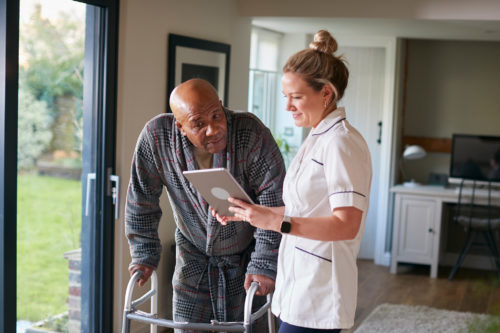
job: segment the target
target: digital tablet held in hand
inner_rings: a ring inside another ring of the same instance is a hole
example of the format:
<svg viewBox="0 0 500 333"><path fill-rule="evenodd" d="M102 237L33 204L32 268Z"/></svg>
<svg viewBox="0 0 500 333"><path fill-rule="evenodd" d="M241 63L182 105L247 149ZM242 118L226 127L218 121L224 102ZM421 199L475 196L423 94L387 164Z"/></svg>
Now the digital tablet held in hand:
<svg viewBox="0 0 500 333"><path fill-rule="evenodd" d="M252 199L248 195L229 172L226 168L212 168L210 169L206 169L186 171L183 172L184 176L190 181L214 210L221 216L233 216L234 214L228 210L231 205L227 199L230 197L237 198L249 203L253 203Z"/></svg>

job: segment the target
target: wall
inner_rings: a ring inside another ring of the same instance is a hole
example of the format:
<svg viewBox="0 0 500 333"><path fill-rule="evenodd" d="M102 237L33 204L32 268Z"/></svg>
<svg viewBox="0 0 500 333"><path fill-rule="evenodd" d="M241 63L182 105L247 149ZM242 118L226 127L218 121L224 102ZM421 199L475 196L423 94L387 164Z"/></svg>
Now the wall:
<svg viewBox="0 0 500 333"><path fill-rule="evenodd" d="M478 0L474 1L466 0L380 0L376 1L368 0L353 0L349 1L339 0L311 0L307 1L299 0L238 0L239 4L240 14L244 16L256 16L325 17L342 17L361 18L365 17L388 18L446 19L467 20L497 20L500 16L500 3L496 0Z"/></svg>
<svg viewBox="0 0 500 333"><path fill-rule="evenodd" d="M229 100L229 107L237 109L247 109L248 73L251 23L249 18L239 17L237 13L237 2L230 0L207 1L199 0L150 0L146 1L130 0L121 0L120 4L119 35L117 119L117 172L121 177L121 212L123 212L128 181L130 174L130 164L137 137L147 120L166 110L167 104L167 46L168 34L173 33L231 44ZM130 259L127 241L124 235L123 213L116 223L115 246L114 332L121 331L121 326L124 291L129 278L127 270ZM171 261L167 263L164 259L158 270L160 274L160 314L171 319L171 286L170 282L173 266ZM161 200L163 215L160 230L160 236L163 246L162 257L172 259L171 246L173 242L174 223L164 194ZM132 331L146 325L134 325Z"/></svg>
<svg viewBox="0 0 500 333"><path fill-rule="evenodd" d="M408 69L406 95L406 105L404 113L404 135L437 138L451 138L453 133L482 134L500 135L500 104L497 97L500 92L500 42L444 41L408 40ZM448 173L450 155L445 153L431 153L422 160L409 161L405 164L408 175L420 182L426 183L430 172Z"/></svg>

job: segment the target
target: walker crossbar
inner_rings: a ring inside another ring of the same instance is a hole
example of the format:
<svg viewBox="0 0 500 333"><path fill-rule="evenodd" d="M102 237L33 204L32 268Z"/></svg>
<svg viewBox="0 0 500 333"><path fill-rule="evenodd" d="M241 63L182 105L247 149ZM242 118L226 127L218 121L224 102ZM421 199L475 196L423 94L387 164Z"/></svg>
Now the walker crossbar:
<svg viewBox="0 0 500 333"><path fill-rule="evenodd" d="M145 294L141 297L131 303L131 308L134 309L147 301L156 294L156 290L150 290L149 292Z"/></svg>
<svg viewBox="0 0 500 333"><path fill-rule="evenodd" d="M157 309L158 283L156 270L152 272L151 279L151 289L145 294L136 300L132 301L133 288L142 275L142 271L136 271L130 279L126 290L123 319L122 333L130 333L130 321L133 320L151 325L151 333L157 333L157 326L179 329L218 332L240 332L251 333L253 323L267 312L268 314L268 321L269 333L275 333L274 318L270 311L271 300L272 296L268 294L266 303L258 309L255 313L251 313L252 309L253 298L259 287L258 282L253 282L247 292L244 307L244 322L221 322L214 320L209 323L200 323L178 322L166 319L158 318ZM151 300L151 313L143 312L135 308L149 300Z"/></svg>

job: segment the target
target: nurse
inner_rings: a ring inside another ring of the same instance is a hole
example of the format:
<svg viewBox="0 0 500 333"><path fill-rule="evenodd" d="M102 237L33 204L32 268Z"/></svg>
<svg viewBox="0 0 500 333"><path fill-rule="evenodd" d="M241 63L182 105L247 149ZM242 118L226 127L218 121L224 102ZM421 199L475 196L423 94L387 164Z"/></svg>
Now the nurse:
<svg viewBox="0 0 500 333"><path fill-rule="evenodd" d="M279 333L318 332L338 332L353 326L357 299L357 269L356 258L359 250L368 208L372 172L370 155L367 144L359 132L348 122L344 108L336 106L347 86L349 73L343 59L335 55L337 43L328 31L320 30L315 35L310 47L291 56L283 68L282 86L287 108L293 118L296 126L313 128L288 168L283 189L284 207L268 207L250 204L231 198L233 217L215 215L222 224L232 221L245 221L258 228L281 232L283 236L279 250L276 288L271 309L281 322Z"/></svg>

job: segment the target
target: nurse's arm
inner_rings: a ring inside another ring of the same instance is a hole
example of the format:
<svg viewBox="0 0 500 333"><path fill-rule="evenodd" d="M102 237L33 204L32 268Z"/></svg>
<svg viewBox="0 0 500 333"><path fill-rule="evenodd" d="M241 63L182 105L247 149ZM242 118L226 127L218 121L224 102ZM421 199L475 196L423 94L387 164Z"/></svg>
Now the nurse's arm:
<svg viewBox="0 0 500 333"><path fill-rule="evenodd" d="M334 209L332 215L321 217L291 217L291 227L290 234L314 240L329 241L351 240L355 238L359 231L363 213L364 212L354 207L351 206L347 207L338 207ZM234 205L229 210L236 214L233 218L216 216L220 223L225 224L229 221L239 220L247 222L258 228L280 232L281 224L283 220L284 210L284 206L279 210L273 211L268 207L249 204L237 199L231 198L227 199Z"/></svg>
<svg viewBox="0 0 500 333"><path fill-rule="evenodd" d="M340 207L334 209L332 216L318 217L291 217L291 227L290 234L310 239L324 241L331 241L350 240L355 238L359 231L361 223L363 212L355 207ZM277 231L279 231L279 225Z"/></svg>

